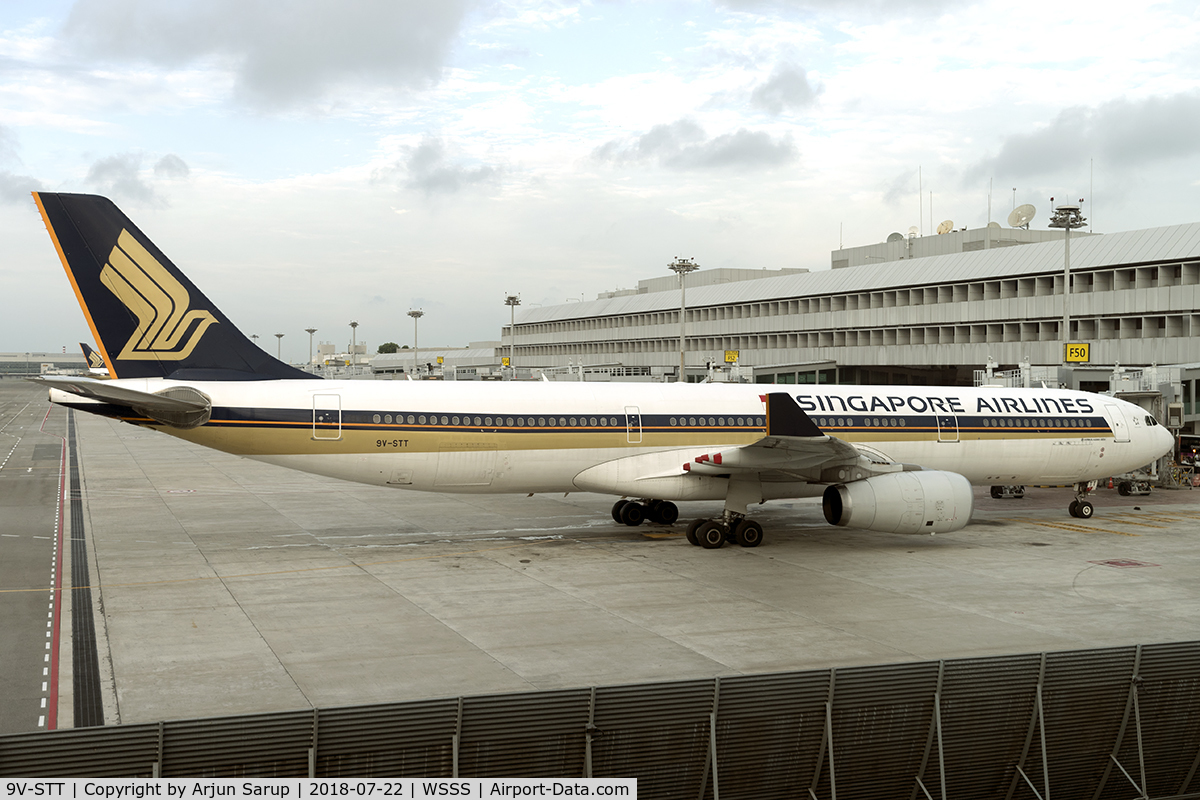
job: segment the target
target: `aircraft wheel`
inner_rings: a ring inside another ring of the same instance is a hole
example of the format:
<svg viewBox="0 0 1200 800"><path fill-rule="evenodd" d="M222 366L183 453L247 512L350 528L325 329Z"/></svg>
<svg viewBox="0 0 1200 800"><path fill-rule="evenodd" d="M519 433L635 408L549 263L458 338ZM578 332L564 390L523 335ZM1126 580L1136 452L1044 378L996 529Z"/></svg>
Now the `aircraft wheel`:
<svg viewBox="0 0 1200 800"><path fill-rule="evenodd" d="M652 510L651 519L654 522L665 525L672 525L678 520L679 514L678 508L675 504L668 501L663 501L655 506Z"/></svg>
<svg viewBox="0 0 1200 800"><path fill-rule="evenodd" d="M1131 493L1130 489L1131 489L1130 483L1123 481L1118 486L1118 493L1122 496L1129 496Z"/></svg>
<svg viewBox="0 0 1200 800"><path fill-rule="evenodd" d="M713 520L708 520L699 526L695 534L702 547L709 549L714 549L719 548L725 543L725 530L722 524Z"/></svg>
<svg viewBox="0 0 1200 800"><path fill-rule="evenodd" d="M641 525L645 518L645 508L639 503L631 501L621 508L620 517L620 521L627 526L634 527Z"/></svg>
<svg viewBox="0 0 1200 800"><path fill-rule="evenodd" d="M1079 501L1076 516L1082 519L1090 519L1094 513L1094 505L1089 501Z"/></svg>
<svg viewBox="0 0 1200 800"><path fill-rule="evenodd" d="M622 523L621 512L625 505L631 502L625 499L620 499L612 506L612 516L615 522Z"/></svg>
<svg viewBox="0 0 1200 800"><path fill-rule="evenodd" d="M1002 487L994 485L990 489L990 494L993 499L1001 499L1002 493Z"/></svg>
<svg viewBox="0 0 1200 800"><path fill-rule="evenodd" d="M740 521L735 529L735 538L738 544L743 547L756 547L762 542L763 536L763 530L761 525L754 520L744 519Z"/></svg>
<svg viewBox="0 0 1200 800"><path fill-rule="evenodd" d="M698 518L689 524L686 531L686 537L689 543L695 546L699 546L700 542L697 536L697 530L707 521L701 518Z"/></svg>
<svg viewBox="0 0 1200 800"><path fill-rule="evenodd" d="M1072 517L1079 517L1079 511L1078 513L1079 504L1079 500L1073 500L1069 506L1069 512Z"/></svg>

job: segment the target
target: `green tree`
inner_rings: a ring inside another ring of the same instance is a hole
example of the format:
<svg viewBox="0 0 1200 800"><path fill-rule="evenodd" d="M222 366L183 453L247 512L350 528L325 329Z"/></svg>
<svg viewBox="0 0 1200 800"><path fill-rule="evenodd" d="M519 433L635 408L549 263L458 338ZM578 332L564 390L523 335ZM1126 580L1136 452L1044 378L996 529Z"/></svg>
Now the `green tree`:
<svg viewBox="0 0 1200 800"><path fill-rule="evenodd" d="M377 350L377 353L382 354L390 354L395 353L399 350L399 346L393 342L387 342L380 345Z"/></svg>

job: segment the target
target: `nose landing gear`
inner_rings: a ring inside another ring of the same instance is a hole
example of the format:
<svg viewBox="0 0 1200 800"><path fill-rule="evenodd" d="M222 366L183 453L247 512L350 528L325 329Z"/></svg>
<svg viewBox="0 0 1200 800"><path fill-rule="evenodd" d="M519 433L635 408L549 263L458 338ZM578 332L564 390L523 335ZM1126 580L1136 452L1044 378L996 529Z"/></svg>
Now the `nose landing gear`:
<svg viewBox="0 0 1200 800"><path fill-rule="evenodd" d="M1069 513L1074 517L1082 519L1091 519L1094 513L1094 506L1087 498L1088 494L1096 487L1097 481L1075 483L1076 499L1069 505Z"/></svg>

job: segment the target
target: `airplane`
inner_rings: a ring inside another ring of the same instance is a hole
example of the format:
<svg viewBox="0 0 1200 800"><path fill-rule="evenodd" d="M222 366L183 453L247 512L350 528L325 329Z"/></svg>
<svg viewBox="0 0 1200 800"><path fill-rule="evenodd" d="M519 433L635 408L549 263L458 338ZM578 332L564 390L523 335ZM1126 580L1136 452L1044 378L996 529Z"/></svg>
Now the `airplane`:
<svg viewBox="0 0 1200 800"><path fill-rule="evenodd" d="M432 492L531 494L584 491L615 495L612 518L627 525L676 523L681 501L725 501L720 516L693 520L687 527L687 541L713 550L730 541L749 548L763 542L763 526L749 515L749 508L771 499L820 497L827 522L843 527L893 533L942 533L963 529L973 514L973 484L1068 484L1076 489L1069 513L1086 520L1095 512L1087 496L1097 479L1143 466L1172 448L1172 435L1141 408L1118 399L1072 390L903 386L822 385L766 388L760 385L510 382L353 381L320 379L270 356L251 341L106 197L37 191L33 195L112 379L39 377L56 404L125 421L226 452L304 471L363 483Z"/></svg>
<svg viewBox="0 0 1200 800"><path fill-rule="evenodd" d="M88 371L92 376L105 378L110 377L104 358L86 343L80 342L79 345L84 356L88 367Z"/></svg>

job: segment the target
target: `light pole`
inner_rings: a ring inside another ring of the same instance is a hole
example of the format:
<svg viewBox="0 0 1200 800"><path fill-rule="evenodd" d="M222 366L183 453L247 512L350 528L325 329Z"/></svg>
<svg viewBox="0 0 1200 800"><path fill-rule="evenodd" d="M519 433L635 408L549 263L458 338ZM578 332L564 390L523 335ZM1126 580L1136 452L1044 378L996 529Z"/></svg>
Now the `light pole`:
<svg viewBox="0 0 1200 800"><path fill-rule="evenodd" d="M281 341L285 333L277 333L273 335L277 338L277 358L282 361L281 354Z"/></svg>
<svg viewBox="0 0 1200 800"><path fill-rule="evenodd" d="M1067 345L1070 340L1070 258L1069 245L1071 229L1082 227L1086 221L1081 212L1082 198L1078 204L1063 204L1056 206L1048 226L1052 228L1065 228L1064 247L1063 320L1061 333L1062 347L1062 363L1067 366ZM1052 204L1055 198L1051 198Z"/></svg>
<svg viewBox="0 0 1200 800"><path fill-rule="evenodd" d="M419 353L418 342L418 321L423 316L424 312L420 309L407 311L407 315L414 319L414 351L413 374L417 374Z"/></svg>
<svg viewBox="0 0 1200 800"><path fill-rule="evenodd" d="M520 305L520 295L506 295L505 304L510 307L510 349L509 366L512 371L514 379L516 374L515 365L515 308Z"/></svg>
<svg viewBox="0 0 1200 800"><path fill-rule="evenodd" d="M681 298L679 352L680 358L677 382L686 381L684 372L685 366L685 340L686 324L685 275L700 268L691 258L677 258L667 266L679 275Z"/></svg>
<svg viewBox="0 0 1200 800"><path fill-rule="evenodd" d="M350 351L350 363L352 366L356 364L356 358L355 354L356 344L356 330L358 326L357 321L351 321L349 324L352 330L352 341Z"/></svg>
<svg viewBox="0 0 1200 800"><path fill-rule="evenodd" d="M257 344L257 340L260 338L259 335L255 334L251 334L250 338L254 341L254 344Z"/></svg>
<svg viewBox="0 0 1200 800"><path fill-rule="evenodd" d="M318 329L310 327L304 330L309 334L310 339L309 358L309 366L312 367L313 357L313 335Z"/></svg>

